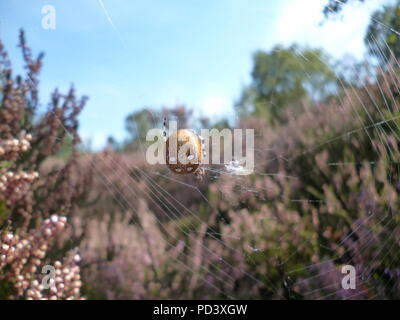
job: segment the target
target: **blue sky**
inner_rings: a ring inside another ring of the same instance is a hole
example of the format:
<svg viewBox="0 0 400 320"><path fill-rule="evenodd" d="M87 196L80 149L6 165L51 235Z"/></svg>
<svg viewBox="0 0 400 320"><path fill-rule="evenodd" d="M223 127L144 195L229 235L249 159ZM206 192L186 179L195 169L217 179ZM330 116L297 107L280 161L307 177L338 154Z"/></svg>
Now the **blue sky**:
<svg viewBox="0 0 400 320"><path fill-rule="evenodd" d="M21 63L20 54L16 47L19 28L24 27L30 45L36 53L43 50L46 54L41 79L41 101L46 103L53 88L58 87L65 92L72 82L78 93L88 95L90 99L81 116L80 134L86 139L91 139L95 148L99 148L110 134L120 140L125 136L124 121L127 114L144 107L172 106L182 102L197 112L215 118L234 115L232 106L241 89L249 80L252 53L258 49L268 50L278 43L288 45L294 42L313 47L321 47L337 59L349 54L361 59L365 52L363 37L370 13L388 1L380 0L369 0L364 5L354 4L346 8L342 18L323 23L322 8L327 0L165 0L45 0L0 0L0 37L4 42L16 69L20 70ZM43 30L41 9L45 5L53 5L56 11L56 30Z"/></svg>

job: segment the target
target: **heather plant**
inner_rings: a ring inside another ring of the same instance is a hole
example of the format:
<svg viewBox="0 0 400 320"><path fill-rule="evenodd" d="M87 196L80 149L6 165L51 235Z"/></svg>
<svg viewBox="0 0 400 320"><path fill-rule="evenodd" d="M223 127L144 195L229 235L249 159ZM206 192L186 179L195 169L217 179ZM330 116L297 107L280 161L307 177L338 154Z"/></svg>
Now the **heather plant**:
<svg viewBox="0 0 400 320"><path fill-rule="evenodd" d="M397 78L394 73L379 73L379 84L369 84L365 87L346 89L337 101L317 107L308 107L295 119L271 132L263 129L258 148L268 145L270 150L266 158L258 157L258 165L262 172L278 172L278 176L250 179L241 183L240 188L228 177L221 181L225 191L215 201L231 221L222 228L227 236L226 242L234 241L231 246L239 247L253 256L255 263L249 260L249 268L254 270L260 278L265 277L289 297L320 298L366 298L370 297L389 298L398 297L398 282L396 278L398 267L398 203L397 199L399 178L397 169L399 128L397 99L392 94L398 86ZM358 274L359 289L351 292L341 289L341 267L345 264L355 265ZM257 189L258 200L245 189ZM358 117L359 125L354 126L354 117ZM258 121L249 119L250 124L255 125ZM241 240L230 240L232 235Z"/></svg>
<svg viewBox="0 0 400 320"><path fill-rule="evenodd" d="M72 259L65 259L64 264L58 261L54 264L56 268L56 279L50 279L53 283L53 287L45 288L42 283L44 275L37 275L43 265L46 254L52 244L59 234L63 232L66 226L66 218L53 215L49 219L45 219L40 226L25 232L20 229L13 234L14 225L10 219L5 225L5 218L8 208L25 197L31 195L33 182L40 175L36 172L29 172L21 171L15 172L3 167L0 171L0 201L5 204L2 208L2 224L7 226L1 229L0 248L0 280L2 284L0 293L2 298L16 299L20 298L37 299L80 298L80 291L79 268L76 264L80 258L78 254ZM16 160L20 154L27 151L30 146L31 135L25 135L19 139L5 140L0 140L2 158L8 161Z"/></svg>
<svg viewBox="0 0 400 320"><path fill-rule="evenodd" d="M378 83L366 82L364 86L346 88L336 97L314 106L304 104L301 112L295 117L287 116L288 121L273 128L266 128L264 118L244 118L239 127L256 128L256 171L251 177L240 177L220 171L216 180L208 175L201 193L206 194L208 203L192 201L185 210L176 199L195 199L200 193L193 188L184 187L197 182L176 179L167 181L160 175L169 176L163 167L149 168L131 155L102 155L98 163L99 177L111 192L109 200L103 199L103 205L113 203L102 216L90 222L81 249L90 262L83 270L90 278L94 296L106 298L231 298L344 299L392 298L399 297L398 264L399 259L398 218L398 147L399 123L396 73L377 72ZM343 265L353 265L357 272L357 286L355 290L344 290L341 285ZM180 209L174 212L172 204Z"/></svg>
<svg viewBox="0 0 400 320"><path fill-rule="evenodd" d="M0 41L0 92L1 96L0 111L0 277L1 286L0 298L54 299L59 298L79 298L81 285L79 275L78 254L66 253L73 245L59 240L67 235L67 218L76 207L79 201L83 199L85 187L89 181L88 176L80 173L80 168L77 162L77 146L79 142L77 117L84 105L86 98L76 99L73 88L64 96L55 89L47 109L43 114L39 99L38 78L42 63L43 53L35 58L26 43L24 34L21 30L19 42L26 71L25 76L15 76L12 71L11 63L3 46ZM57 154L69 142L70 156L60 164L43 173L39 173L46 161ZM61 261L54 262L56 278L50 281L54 282L50 289L44 288L41 282L44 276L41 272L44 265L53 265L49 258L61 257Z"/></svg>
<svg viewBox="0 0 400 320"><path fill-rule="evenodd" d="M99 153L85 153L78 150L78 117L86 98L77 99L72 88L66 96L54 91L46 111L39 113L38 78L43 56L34 59L21 32L20 43L27 71L26 78L13 76L10 63L1 44L0 172L0 298L75 299L84 297L107 299L235 298L290 299L346 299L399 298L399 270L398 202L399 182L399 84L396 64L389 65L385 71L379 68L355 83L348 83L334 96L312 102L308 99L296 101L295 108L287 104L280 112L280 120L271 127L265 117L242 117L234 126L256 129L256 167L252 176L237 176L217 166L209 167L206 178L199 182L190 176L173 177L165 166L147 166L141 148L144 128L138 133L135 121L139 119L143 128L162 122L162 114L156 122L148 112L133 114L127 123L132 136L131 147L114 151L109 148ZM358 273L356 290L344 290L341 285L343 265L353 265ZM171 115L182 120L182 126L190 122L189 115L181 106ZM41 272L44 265L54 266L55 278L48 283Z"/></svg>
<svg viewBox="0 0 400 320"><path fill-rule="evenodd" d="M81 285L78 262L81 258L76 254L72 257L66 257L63 262L57 261L54 262L55 278L49 278L49 287L45 286L45 275L37 273L43 270L45 256L50 247L58 235L64 231L66 224L66 218L52 215L50 219L46 219L39 228L32 229L25 235L14 234L9 231L2 235L0 251L0 267L1 273L0 278L4 292L1 294L9 294L4 298L13 299L25 298L28 299L75 299L80 298L80 289Z"/></svg>
<svg viewBox="0 0 400 320"><path fill-rule="evenodd" d="M31 136L30 144L31 148L15 161L15 168L20 169L29 168L34 171L38 171L47 159L55 155L66 145L70 144L70 156L62 167L55 168L42 177L35 186L31 199L26 199L13 204L10 211L12 221L20 220L20 224L26 227L30 223L34 223L30 214L31 210L37 212L36 217L47 217L53 212L73 209L74 205L82 194L87 175L78 174L83 179L73 179L74 173L80 169L76 161L78 151L76 146L81 142L77 133L78 123L77 118L85 103L86 98L77 99L73 88L64 96L56 90L51 94L51 100L46 111L41 114L38 90L39 82L38 78L42 63L43 53L35 58L26 43L24 34L21 30L19 45L22 52L26 71L25 80L20 76L14 77L12 73L11 64L4 49L2 43L0 48L1 52L1 58L0 62L2 78L1 86L2 102L0 110L0 133L2 139L11 139L28 132ZM39 198L44 201L33 201Z"/></svg>

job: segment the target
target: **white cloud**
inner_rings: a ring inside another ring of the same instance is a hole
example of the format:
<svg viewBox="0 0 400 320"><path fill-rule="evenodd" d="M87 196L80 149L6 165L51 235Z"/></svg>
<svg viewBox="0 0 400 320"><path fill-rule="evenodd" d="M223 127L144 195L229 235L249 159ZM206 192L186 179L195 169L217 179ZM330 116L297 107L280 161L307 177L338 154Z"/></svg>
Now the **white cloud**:
<svg viewBox="0 0 400 320"><path fill-rule="evenodd" d="M370 14L388 1L376 0L371 0L361 4L357 2L351 3L345 6L341 16L329 19L325 19L322 11L326 2L319 0L309 0L305 1L293 0L288 0L286 4L282 7L281 12L274 27L274 32L268 31L268 35L274 34L273 38L267 39L270 46L276 43L281 43L289 45L295 42L308 45L311 47L322 47L333 56L337 58L341 57L348 52L357 58L361 58L365 52L365 48L363 40L365 32L370 20Z"/></svg>
<svg viewBox="0 0 400 320"><path fill-rule="evenodd" d="M206 114L208 116L229 116L231 112L231 107L232 103L230 99L226 96L220 95L214 95L212 96L208 96L203 99L200 104L200 108L202 112Z"/></svg>

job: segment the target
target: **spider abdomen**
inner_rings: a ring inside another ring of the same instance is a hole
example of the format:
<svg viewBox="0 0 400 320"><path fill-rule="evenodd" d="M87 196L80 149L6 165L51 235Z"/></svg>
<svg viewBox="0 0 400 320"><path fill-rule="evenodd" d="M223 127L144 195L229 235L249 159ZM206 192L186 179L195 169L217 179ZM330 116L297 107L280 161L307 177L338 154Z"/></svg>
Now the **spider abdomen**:
<svg viewBox="0 0 400 320"><path fill-rule="evenodd" d="M170 135L166 142L166 162L169 169L175 173L180 174L194 173L198 168L201 162L203 157L202 150L202 142L200 137L196 133L191 130L187 129L181 129Z"/></svg>

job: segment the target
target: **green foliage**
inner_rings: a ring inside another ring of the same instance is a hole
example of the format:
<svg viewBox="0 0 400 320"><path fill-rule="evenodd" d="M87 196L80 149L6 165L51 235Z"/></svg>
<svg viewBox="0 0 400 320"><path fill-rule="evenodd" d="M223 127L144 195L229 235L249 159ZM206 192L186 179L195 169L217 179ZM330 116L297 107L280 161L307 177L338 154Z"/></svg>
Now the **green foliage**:
<svg viewBox="0 0 400 320"><path fill-rule="evenodd" d="M12 166L12 162L10 161L6 161L2 160L4 161L0 161L0 169L7 169L11 167Z"/></svg>
<svg viewBox="0 0 400 320"><path fill-rule="evenodd" d="M370 54L377 59L382 66L386 67L391 60L392 62L400 57L400 42L399 38L400 22L400 1L396 0L389 5L384 5L383 7L372 14L364 41L368 48ZM334 15L340 12L347 3L352 2L365 2L365 0L330 0L330 2L325 6L323 11L326 17Z"/></svg>
<svg viewBox="0 0 400 320"><path fill-rule="evenodd" d="M139 147L140 142L145 142L146 134L150 129L154 127L154 121L156 121L154 113L156 112L150 109L142 109L127 116L125 122L125 126L130 136L128 143L129 144L128 149L132 149L137 150Z"/></svg>
<svg viewBox="0 0 400 320"><path fill-rule="evenodd" d="M0 281L0 300L4 300L8 299L8 298L13 291L13 284L10 280L6 279ZM0 272L0 277L1 275L1 270Z"/></svg>
<svg viewBox="0 0 400 320"><path fill-rule="evenodd" d="M342 11L343 8L347 3L352 2L363 2L366 0L329 0L328 4L326 4L323 10L324 15L327 17L338 13Z"/></svg>
<svg viewBox="0 0 400 320"><path fill-rule="evenodd" d="M0 201L0 226L2 226L7 219L8 219L10 214L9 210L6 205L3 201Z"/></svg>
<svg viewBox="0 0 400 320"><path fill-rule="evenodd" d="M400 56L400 43L398 30L400 30L400 1L396 1L396 3L392 5L383 7L382 9L377 11L372 15L365 38L365 42L371 55L378 59L381 65L385 66L394 58L398 59Z"/></svg>
<svg viewBox="0 0 400 320"><path fill-rule="evenodd" d="M336 77L329 64L327 55L323 51L314 49L300 48L296 45L292 45L290 48L285 48L278 46L268 52L259 51L254 54L253 61L252 79L250 85L244 89L241 97L236 105L237 111L243 116L255 115L267 118L271 122L283 119L283 110L290 105L293 107L299 107L302 102L318 101L323 99L332 94L336 86Z"/></svg>
<svg viewBox="0 0 400 320"><path fill-rule="evenodd" d="M66 136L60 147L60 148L57 154L53 155L57 158L59 158L67 160L71 156L73 152L75 147L73 143L73 139L69 136Z"/></svg>

